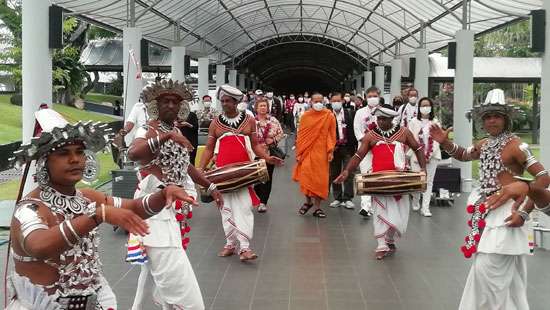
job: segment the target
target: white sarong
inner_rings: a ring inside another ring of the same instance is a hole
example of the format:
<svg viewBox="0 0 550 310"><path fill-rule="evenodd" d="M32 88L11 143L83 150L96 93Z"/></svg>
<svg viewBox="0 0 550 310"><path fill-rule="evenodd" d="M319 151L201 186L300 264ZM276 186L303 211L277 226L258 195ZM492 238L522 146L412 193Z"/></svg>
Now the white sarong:
<svg viewBox="0 0 550 310"><path fill-rule="evenodd" d="M377 250L387 250L385 243L394 243L396 238L401 237L406 232L409 216L409 195L402 195L397 198L394 196L388 196L372 195L372 201L374 212L374 234L379 244Z"/></svg>
<svg viewBox="0 0 550 310"><path fill-rule="evenodd" d="M474 256L472 264L463 293L459 309L464 310L474 309L479 310L529 310L527 299L527 278L526 255L530 253L528 241L528 225L516 228L505 226L505 219L511 214L513 201L509 200L506 204L490 212L485 219L486 225L477 248L477 252ZM480 197L479 191L475 190L468 199L468 203L472 204Z"/></svg>
<svg viewBox="0 0 550 310"><path fill-rule="evenodd" d="M222 194L224 202L224 206L221 211L223 228L225 233L226 241L226 246L230 248L235 248L238 240L240 251L250 249L250 241L253 236L254 218L252 210L252 201L249 190L248 188L243 188L232 192Z"/></svg>

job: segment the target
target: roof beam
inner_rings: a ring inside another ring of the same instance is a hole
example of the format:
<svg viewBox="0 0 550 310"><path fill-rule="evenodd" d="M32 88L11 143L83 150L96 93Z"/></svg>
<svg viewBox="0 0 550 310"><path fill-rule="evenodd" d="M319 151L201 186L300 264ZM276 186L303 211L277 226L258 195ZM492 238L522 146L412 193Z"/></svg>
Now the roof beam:
<svg viewBox="0 0 550 310"><path fill-rule="evenodd" d="M227 14L229 14L232 19L243 31L249 38L252 42L256 43L256 40L253 39L249 33L235 17L233 13L228 8L223 1L224 0L218 0L218 1L222 7L223 7Z"/></svg>
<svg viewBox="0 0 550 310"><path fill-rule="evenodd" d="M383 1L384 0L379 0L379 1L374 7L369 14L364 20L361 25L357 28L356 32L352 35L348 41L351 42L352 42L356 35L359 33L360 29L362 29L368 21L370 18L382 3Z"/></svg>
<svg viewBox="0 0 550 310"><path fill-rule="evenodd" d="M332 19L336 6L338 0L334 0L333 5L331 10L330 15L328 19L327 24L324 31L323 36L326 35L326 34L328 30L329 25L330 27L330 23Z"/></svg>
<svg viewBox="0 0 550 310"><path fill-rule="evenodd" d="M278 30L274 21L272 20L274 19L271 11L269 6L267 2L267 0L264 0L265 7L269 15L272 22L273 27L275 32L277 35L278 37L279 33Z"/></svg>

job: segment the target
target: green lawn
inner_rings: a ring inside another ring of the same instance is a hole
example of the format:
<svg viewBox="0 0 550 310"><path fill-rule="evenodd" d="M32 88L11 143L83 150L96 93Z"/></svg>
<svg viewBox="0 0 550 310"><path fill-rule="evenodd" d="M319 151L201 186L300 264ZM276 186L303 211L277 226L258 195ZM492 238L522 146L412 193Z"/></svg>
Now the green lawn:
<svg viewBox="0 0 550 310"><path fill-rule="evenodd" d="M85 187L94 187L99 185L111 179L111 170L118 169L118 166L113 162L112 157L110 152L108 153L101 153L97 154L100 166L100 175L98 179L94 184L88 185L80 183L76 186L80 188ZM0 184L0 200L15 200L19 189L20 180L15 180L7 182Z"/></svg>
<svg viewBox="0 0 550 310"><path fill-rule="evenodd" d="M11 95L0 95L0 144L4 144L21 140L22 121L21 120L21 107L10 104L9 99ZM53 108L65 117L71 124L81 120L87 121L88 120L106 122L110 122L116 119L109 116L78 109L64 105L54 104Z"/></svg>
<svg viewBox="0 0 550 310"><path fill-rule="evenodd" d="M115 102L115 100L119 100L122 104L122 97L118 96L104 94L96 93L89 93L84 96L84 100L96 103L102 103L106 102L111 103L111 104Z"/></svg>

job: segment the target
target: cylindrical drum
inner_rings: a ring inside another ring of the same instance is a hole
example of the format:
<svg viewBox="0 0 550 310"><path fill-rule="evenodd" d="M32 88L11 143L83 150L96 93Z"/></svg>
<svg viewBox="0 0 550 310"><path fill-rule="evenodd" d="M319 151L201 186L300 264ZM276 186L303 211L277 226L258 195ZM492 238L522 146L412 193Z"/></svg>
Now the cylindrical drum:
<svg viewBox="0 0 550 310"><path fill-rule="evenodd" d="M246 187L260 183L264 183L268 181L269 177L265 160L261 159L255 161L231 164L205 172L205 177L216 185L218 190L223 193L234 191L241 188Z"/></svg>
<svg viewBox="0 0 550 310"><path fill-rule="evenodd" d="M356 175L355 180L355 191L357 195L398 195L407 193L424 192L426 189L426 175L422 172L400 171L380 171L380 172L361 174Z"/></svg>

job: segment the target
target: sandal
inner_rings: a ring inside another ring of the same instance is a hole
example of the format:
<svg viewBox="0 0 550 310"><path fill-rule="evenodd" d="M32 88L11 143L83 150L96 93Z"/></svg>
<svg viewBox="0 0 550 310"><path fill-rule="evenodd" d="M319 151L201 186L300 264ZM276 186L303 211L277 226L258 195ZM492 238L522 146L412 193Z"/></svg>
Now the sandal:
<svg viewBox="0 0 550 310"><path fill-rule="evenodd" d="M389 246L389 251L387 252L387 256L393 255L397 250L397 249L394 243L387 243L388 248Z"/></svg>
<svg viewBox="0 0 550 310"><path fill-rule="evenodd" d="M243 262L257 259L258 257L258 255L254 253L251 249L247 249L245 250L241 250L240 253L240 261Z"/></svg>
<svg viewBox="0 0 550 310"><path fill-rule="evenodd" d="M310 204L304 203L300 209L299 209L298 213L301 215L305 215L309 210L310 209L313 207L313 204Z"/></svg>
<svg viewBox="0 0 550 310"><path fill-rule="evenodd" d="M326 218L326 215L322 209L318 209L314 211L312 215L315 217L322 218Z"/></svg>
<svg viewBox="0 0 550 310"><path fill-rule="evenodd" d="M375 253L375 257L377 260L381 260L385 258L388 254L389 251L387 250L383 250L379 251L376 251Z"/></svg>

